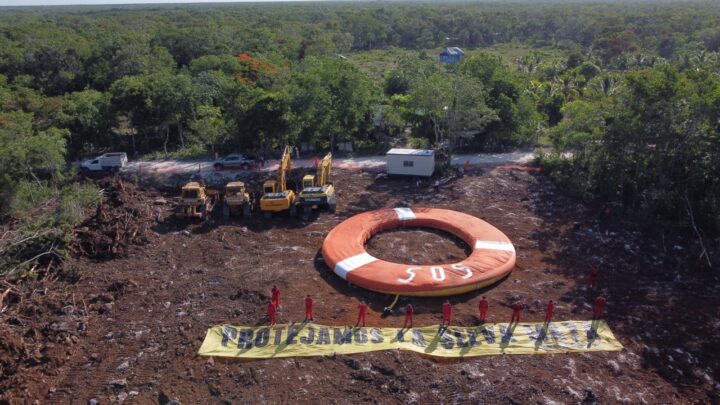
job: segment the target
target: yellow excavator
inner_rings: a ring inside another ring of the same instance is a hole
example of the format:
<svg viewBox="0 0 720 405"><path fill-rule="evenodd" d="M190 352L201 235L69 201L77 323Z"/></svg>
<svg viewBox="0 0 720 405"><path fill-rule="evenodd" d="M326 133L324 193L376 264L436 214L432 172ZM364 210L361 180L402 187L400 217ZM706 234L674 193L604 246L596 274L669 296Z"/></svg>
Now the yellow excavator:
<svg viewBox="0 0 720 405"><path fill-rule="evenodd" d="M290 216L295 216L297 212L296 200L296 196L293 190L287 189L286 180L287 173L291 170L291 156L290 147L286 146L284 150L278 170L278 174L276 179L266 180L263 184L263 194L260 200L260 208L266 218L271 218L273 213L285 211L289 211Z"/></svg>
<svg viewBox="0 0 720 405"><path fill-rule="evenodd" d="M315 175L309 174L304 176L302 182L302 190L298 196L299 203L298 204L304 217L308 216L313 208L324 208L331 212L335 212L336 208L336 198L334 186L330 180L330 175L332 164L332 154L328 153L319 163L317 167L317 171Z"/></svg>

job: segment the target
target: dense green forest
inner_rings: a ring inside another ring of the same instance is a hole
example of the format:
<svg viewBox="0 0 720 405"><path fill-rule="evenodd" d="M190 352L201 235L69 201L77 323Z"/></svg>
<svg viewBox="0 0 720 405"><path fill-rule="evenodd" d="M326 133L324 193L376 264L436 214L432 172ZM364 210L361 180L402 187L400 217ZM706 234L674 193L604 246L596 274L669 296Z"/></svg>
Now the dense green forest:
<svg viewBox="0 0 720 405"><path fill-rule="evenodd" d="M352 141L357 149L380 152L409 127L409 144L425 147L446 140L455 151L491 151L523 146L544 145L542 159L552 176L586 198L623 205L667 226L687 225L691 216L700 233L720 230L720 4L715 2L617 3L330 3L46 8L0 9L0 205L6 219L30 219L38 229L72 222L80 208L97 198L90 188L67 181L73 175L66 162L107 150L125 150L132 156L194 156L239 150L270 151L285 143L311 142L326 150L341 141ZM462 46L467 55L458 66L445 66L437 60L443 46ZM50 200L63 200L53 217L30 215L34 208ZM366 65L392 54L392 59L370 71ZM502 53L502 49L523 49L515 55Z"/></svg>

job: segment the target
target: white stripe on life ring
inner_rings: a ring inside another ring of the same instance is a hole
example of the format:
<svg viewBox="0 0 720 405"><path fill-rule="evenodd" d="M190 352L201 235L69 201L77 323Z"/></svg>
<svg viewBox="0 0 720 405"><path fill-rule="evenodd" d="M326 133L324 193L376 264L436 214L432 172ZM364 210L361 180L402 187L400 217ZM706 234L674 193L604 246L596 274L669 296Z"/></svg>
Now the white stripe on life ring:
<svg viewBox="0 0 720 405"><path fill-rule="evenodd" d="M475 249L485 249L498 250L515 252L513 244L508 242L486 241L476 240Z"/></svg>
<svg viewBox="0 0 720 405"><path fill-rule="evenodd" d="M360 254L347 258L339 262L335 265L334 272L338 275L344 279L346 279L347 274L351 271L361 267L374 261L379 260L365 252Z"/></svg>
<svg viewBox="0 0 720 405"><path fill-rule="evenodd" d="M401 221L412 220L416 219L416 217L414 213L411 208L394 208L395 212L397 213L398 217Z"/></svg>

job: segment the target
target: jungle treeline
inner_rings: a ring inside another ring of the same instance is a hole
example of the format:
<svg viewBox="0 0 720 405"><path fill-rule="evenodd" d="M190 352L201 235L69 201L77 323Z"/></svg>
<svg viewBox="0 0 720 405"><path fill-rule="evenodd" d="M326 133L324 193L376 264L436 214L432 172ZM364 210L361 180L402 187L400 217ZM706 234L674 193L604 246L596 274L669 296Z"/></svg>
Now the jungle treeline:
<svg viewBox="0 0 720 405"><path fill-rule="evenodd" d="M72 171L67 162L104 151L125 150L132 156L194 156L237 151L271 151L283 144L311 143L326 151L347 140L358 150L381 151L402 134L412 145L424 147L446 141L456 151L492 151L523 146L545 146L539 154L553 177L584 197L630 208L663 225L692 224L700 236L720 230L720 5L716 2L583 2L394 3L313 3L15 8L0 8L0 205L5 218L22 218L47 200L69 199L52 221L68 222L68 213L95 199L92 192L69 181ZM357 56L371 59L388 52L400 54L378 78L364 69ZM458 65L440 64L437 52L444 46L461 46L467 53ZM487 50L502 43L527 50L515 57Z"/></svg>

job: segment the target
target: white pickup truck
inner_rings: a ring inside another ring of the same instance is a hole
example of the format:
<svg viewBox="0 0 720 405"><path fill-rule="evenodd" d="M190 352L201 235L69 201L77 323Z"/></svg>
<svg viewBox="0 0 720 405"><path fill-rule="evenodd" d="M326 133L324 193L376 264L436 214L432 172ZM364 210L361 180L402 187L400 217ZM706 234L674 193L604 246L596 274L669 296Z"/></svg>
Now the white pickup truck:
<svg viewBox="0 0 720 405"><path fill-rule="evenodd" d="M127 165L128 161L126 152L115 152L111 153L106 153L93 159L83 161L80 166L80 170L85 172L110 171L117 171Z"/></svg>

